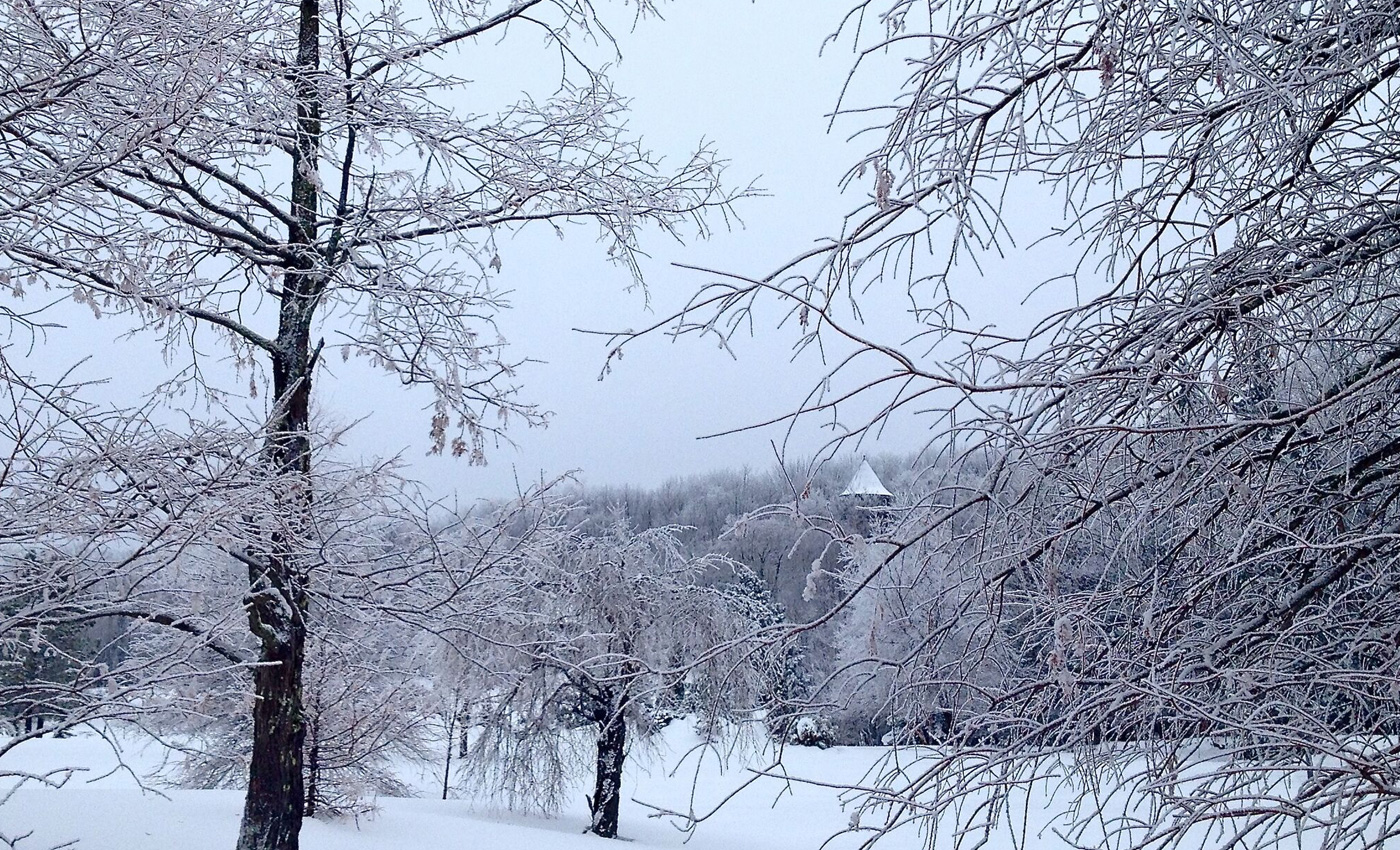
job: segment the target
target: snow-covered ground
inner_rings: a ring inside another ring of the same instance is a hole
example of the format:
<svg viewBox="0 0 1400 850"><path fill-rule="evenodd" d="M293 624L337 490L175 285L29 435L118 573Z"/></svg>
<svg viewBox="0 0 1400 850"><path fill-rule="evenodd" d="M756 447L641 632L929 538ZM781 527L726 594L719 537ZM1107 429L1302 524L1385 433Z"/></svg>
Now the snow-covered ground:
<svg viewBox="0 0 1400 850"><path fill-rule="evenodd" d="M714 753L698 760L693 725L679 721L630 757L621 819L623 844L583 834L587 819L582 789L570 795L571 805L556 818L510 813L480 802L439 799L441 778L426 770L405 775L423 794L416 798L379 798L371 814L355 818L306 821L301 847L312 850L570 850L574 848L686 848L706 850L854 850L872 833L852 830L852 811L838 786L869 784L869 768L887 754L882 748L788 748L781 768L798 781L755 775L754 770L766 767L773 754L741 747L722 762ZM23 744L7 755L0 769L38 773L63 768L82 768L62 788L45 788L30 781L0 805L0 849L16 836L30 835L14 845L20 850L48 850L72 841L83 850L232 850L242 805L241 791L172 790L158 781L139 781L170 766L170 751L146 739L122 736L120 759L105 739L90 733L62 739L45 738ZM1023 795L1011 816L1002 815L992 835L963 835L967 843L989 850L1055 850L1074 846L1059 835L1074 784L1051 780L1030 801ZM690 835L677 829L673 820L651 816L657 808L683 812L707 813L730 797ZM917 827L906 827L882 839L880 850L911 850L929 845ZM1079 835L1080 843L1113 847L1121 843ZM954 846L945 832L935 846Z"/></svg>
<svg viewBox="0 0 1400 850"><path fill-rule="evenodd" d="M159 769L168 752L158 745L125 738L120 761L103 738L89 734L63 739L42 738L19 747L6 757L4 769L36 772L67 767L86 768L57 790L26 784L0 807L0 834L9 837L33 833L17 845L22 850L42 850L74 840L85 850L150 850L158 848L233 848L241 807L241 791L143 790L136 777ZM764 765L764 754L732 755L725 766L712 754L696 765L693 732L677 723L651 752L639 752L633 757L622 815L623 846L638 848L688 847L694 850L813 850L851 823L834 788L763 778L730 800L689 837L665 819L652 817L643 802L677 811L707 811L754 775L748 768ZM435 799L432 776L422 776L423 798L378 800L375 813L355 819L306 821L301 845L308 850L487 850L563 850L607 847L601 839L582 833L587 820L581 791L567 811L553 818L507 813L473 801ZM789 749L785 768L795 774L829 783L857 782L882 752L876 749L836 748L825 750ZM883 845L896 850L924 844L912 830ZM859 837L849 835L827 846L834 849L858 846Z"/></svg>

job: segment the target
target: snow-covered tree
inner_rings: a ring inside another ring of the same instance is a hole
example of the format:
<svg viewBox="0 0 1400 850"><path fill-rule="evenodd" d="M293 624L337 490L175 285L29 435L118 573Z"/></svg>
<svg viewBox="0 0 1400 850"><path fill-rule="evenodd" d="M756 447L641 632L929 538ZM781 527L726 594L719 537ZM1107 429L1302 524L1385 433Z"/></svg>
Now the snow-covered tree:
<svg viewBox="0 0 1400 850"><path fill-rule="evenodd" d="M342 615L327 623L316 617L315 637L309 642L304 681L307 730L304 815L332 817L369 811L378 796L413 796L400 771L406 766L434 763L437 757L431 688L426 659L414 651L415 636L407 630L382 623L349 623ZM199 788L241 787L246 778L252 740L248 707L251 681L246 674L226 679L218 691L206 692L203 710L196 716L186 711L165 726L188 745L172 776L181 786Z"/></svg>
<svg viewBox="0 0 1400 850"><path fill-rule="evenodd" d="M44 44L42 52L17 54L54 69L0 79L0 92L22 106L0 105L5 149L18 170L62 170L0 217L0 255L15 294L51 287L102 315L114 312L178 350L198 338L174 384L208 396L262 443L248 473L266 494L262 509L224 550L245 572L248 625L257 653L248 797L238 847L248 850L294 849L302 815L305 723L301 676L307 650L309 605L320 567L312 511L319 480L313 467L312 390L323 355L362 356L405 383L430 386L437 402L428 433L436 450L482 460L488 438L511 420L539 423L541 411L516 397L511 359L491 322L502 300L490 281L506 253L503 235L535 222L594 225L611 258L636 277L639 236L646 227L704 229L704 215L735 197L719 186L720 163L705 149L668 170L624 132L624 107L605 76L609 6L630 22L655 10L651 1L596 5L585 0L431 1L416 9L353 2L123 3L109 4L20 3L4 7L0 30ZM451 68L466 51L556 49L561 68L548 93L467 113L459 101L483 102ZM201 342L212 337L230 349L230 364L261 406L240 414L207 366ZM156 45L165 51L133 69L118 63L93 76L83 69L94 46ZM58 112L24 111L31 88L53 78L64 100ZM141 139L108 156L104 131L131 126ZM199 82L199 97L172 96L164 75Z"/></svg>
<svg viewBox="0 0 1400 850"><path fill-rule="evenodd" d="M997 806L962 806L971 794L1007 800L1008 781L1062 771L1062 750L1077 747L1085 787L1114 786L1132 816L1086 796L1071 818L1083 842L1135 846L1292 844L1378 846L1395 837L1393 776L1398 766L1389 726L1400 669L1385 645L1396 600L1400 360L1397 344L1397 155L1400 24L1393 6L1361 2L1188 4L991 0L888 1L852 3L835 36L855 49L856 65L835 119L873 140L845 177L862 196L838 234L765 275L718 275L677 320L679 331L735 333L755 300L773 295L790 308L800 344L843 352L802 411L840 419L837 442L864 439L882 420L917 410L938 427L930 451L981 459L989 473L974 487L949 487L936 516L914 528L944 553L973 552L993 609L981 628L1009 634L1019 647L1017 667L983 697L997 733L944 762L936 780L889 789L919 815L995 817ZM874 298L904 305L914 345L880 338L858 318ZM987 287L1019 300L1033 284L1049 314L1024 323L985 310ZM1218 729L1228 756L1179 766L1193 740ZM988 265L1034 241L1029 281ZM913 541L900 539L887 562L892 568ZM1132 747L1102 748L1110 737L1132 737Z"/></svg>
<svg viewBox="0 0 1400 850"><path fill-rule="evenodd" d="M149 148L168 144L168 137L193 112L207 105L218 82L205 75L219 67L248 24L240 10L227 4L190 2L178 5L142 0L97 4L59 0L35 0L5 7L0 28L0 49L7 58L0 72L0 218L31 223L53 213L52 202ZM5 268L3 285L21 292L27 282L21 269Z"/></svg>
<svg viewBox="0 0 1400 850"><path fill-rule="evenodd" d="M804 645L798 641L790 641L764 651L762 656L755 656L755 666L760 682L758 705L765 713L765 722L770 732L779 740L788 740L808 707L812 685L812 676ZM749 625L750 629L758 633L774 633L790 622L784 607L774 599L771 589L756 572L745 564L737 561L730 564L734 576L722 585L722 591L729 597L731 606Z"/></svg>
<svg viewBox="0 0 1400 850"><path fill-rule="evenodd" d="M207 541L239 526L244 511L257 508L240 470L254 442L196 423L179 435L155 426L138 411L113 410L81 401L85 387L64 383L47 384L11 369L0 359L5 380L0 381L0 442L7 452L0 462L0 510L6 521L0 536L0 704L18 728L0 744L0 776L24 781L45 779L7 769L5 755L34 737L100 721L148 722L154 710L195 711L197 702L185 699L180 687L196 678L212 679L231 669L243 669L249 660L237 638L243 617L237 605L204 607L180 589L201 570L202 557L217 549ZM140 652L137 644L157 632L163 639L160 653Z"/></svg>
<svg viewBox="0 0 1400 850"><path fill-rule="evenodd" d="M701 583L706 573L723 565L717 558L687 558L672 527L635 531L619 516L610 527L596 534L576 533L562 517L547 538L536 540L519 564L507 596L475 634L459 638L456 649L473 663L466 676L474 691L471 714L476 781L511 802L557 805L573 770L591 749L595 780L588 800L592 818L589 831L604 837L617 836L623 764L632 741L655 730L658 709L687 709L714 717L753 711L761 694L762 680L755 659L721 651L750 631L753 622L728 593ZM594 745L580 750L578 730L589 729Z"/></svg>

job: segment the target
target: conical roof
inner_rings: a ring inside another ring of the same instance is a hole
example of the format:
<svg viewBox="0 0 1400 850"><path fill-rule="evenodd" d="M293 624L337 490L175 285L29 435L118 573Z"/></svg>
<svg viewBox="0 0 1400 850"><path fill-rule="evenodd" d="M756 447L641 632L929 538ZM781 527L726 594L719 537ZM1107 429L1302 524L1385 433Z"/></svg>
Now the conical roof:
<svg viewBox="0 0 1400 850"><path fill-rule="evenodd" d="M883 484L868 462L868 460L862 460L861 464L845 490L839 495L844 496L872 496L893 497L893 495Z"/></svg>

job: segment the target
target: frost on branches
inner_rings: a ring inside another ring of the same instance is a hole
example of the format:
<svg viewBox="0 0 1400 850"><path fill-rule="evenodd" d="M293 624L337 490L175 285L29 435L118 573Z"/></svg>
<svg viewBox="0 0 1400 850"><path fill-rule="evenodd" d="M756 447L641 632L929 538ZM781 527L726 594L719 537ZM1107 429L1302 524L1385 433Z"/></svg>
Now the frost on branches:
<svg viewBox="0 0 1400 850"><path fill-rule="evenodd" d="M0 276L10 285L6 316L19 316L26 293L58 294L164 342L170 361L189 365L161 388L214 404L260 447L245 470L260 501L231 539L213 543L242 573L254 680L253 743L240 850L293 850L302 818L307 722L303 684L316 588L327 572L316 527L324 480L312 453L332 439L311 424L312 390L326 356L363 357L402 383L429 387L436 403L427 431L433 448L483 463L488 443L513 420L539 424L543 412L518 397L513 368L525 356L508 354L492 320L502 301L493 284L510 231L539 223L589 226L611 259L635 279L641 231L706 233L706 214L725 210L738 194L720 183L721 162L705 148L667 168L624 129L626 112L603 70L616 51L607 35L609 13L633 23L654 5L560 0L425 3L418 15L370 3L201 2L88 4L41 1L6 5L0 14L0 44L14 60L0 74ZM490 101L449 69L467 53L530 49L558 50L561 74L545 93L497 103L474 115L454 104ZM249 404L234 406L218 372L231 364ZM203 343L211 338L230 352L213 370Z"/></svg>
<svg viewBox="0 0 1400 850"><path fill-rule="evenodd" d="M701 582L726 565L722 558L687 558L672 527L636 531L620 516L599 533L581 533L560 514L547 535L538 537L513 569L502 603L479 628L460 634L453 646L464 660L462 678L471 693L469 758L476 766L471 779L478 787L514 805L531 804L550 810L558 807L580 762L593 765L594 780L587 796L592 819L589 831L604 837L617 837L623 762L630 747L679 714L694 714L709 722L751 714L763 690L765 655L731 658L724 647L745 637L755 625L748 612L723 591Z"/></svg>
<svg viewBox="0 0 1400 850"><path fill-rule="evenodd" d="M798 412L842 420L837 446L860 440L887 417L917 410L937 428L931 450L945 469L979 466L976 483L935 475L922 506L894 531L864 606L879 607L907 573L955 568L951 609L977 599L970 635L932 625L874 682L924 679L979 693L971 715L953 722L952 743L915 769L892 771L876 800L894 800L886 827L909 818L942 818L972 832L995 823L1016 789L1070 769L1086 789L1115 788L1111 798L1085 792L1067 815L1069 834L1082 843L1130 847L1291 845L1296 837L1334 847L1378 847L1396 835L1397 709L1400 658L1394 651L1400 487L1400 182L1399 16L1394 5L1363 2L1201 4L874 0L853 5L833 38L856 49L853 84L835 119L879 139L846 176L868 198L835 238L763 277L719 275L673 323L678 332L733 334L754 300L775 292L792 311L800 341L852 352ZM1060 308L1025 328L989 327L964 287L998 288L977 263L1042 236L1055 249L1045 291ZM875 298L912 304L917 344L872 339L857 314ZM904 83L883 99L858 94L883 62L901 63ZM991 663L958 670L938 658L980 644ZM1027 222L1027 199L1054 213Z"/></svg>

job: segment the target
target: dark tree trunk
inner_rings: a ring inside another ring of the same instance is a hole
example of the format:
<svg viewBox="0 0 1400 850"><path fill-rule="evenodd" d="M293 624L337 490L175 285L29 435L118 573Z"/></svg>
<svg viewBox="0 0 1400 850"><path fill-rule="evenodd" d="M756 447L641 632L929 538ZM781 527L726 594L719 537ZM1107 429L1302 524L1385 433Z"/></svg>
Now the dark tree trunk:
<svg viewBox="0 0 1400 850"><path fill-rule="evenodd" d="M314 817L317 813L317 807L319 791L320 767L319 760L318 719L313 713L310 729L311 742L308 752L306 763L306 789L304 813L306 817Z"/></svg>
<svg viewBox="0 0 1400 850"><path fill-rule="evenodd" d="M447 738L446 757L443 779L442 792L442 799L447 801L449 793L449 787L453 749L457 744L455 737L455 722L457 714L455 708L449 713L446 740Z"/></svg>
<svg viewBox="0 0 1400 850"><path fill-rule="evenodd" d="M603 723L599 731L597 746L597 759L594 791L589 800L591 812L591 823L588 831L605 838L616 838L618 830L622 775L626 743L626 724L624 711L618 707Z"/></svg>
<svg viewBox="0 0 1400 850"><path fill-rule="evenodd" d="M299 623L270 649L265 642L261 658L264 663L255 670L254 736L248 787L237 850L296 850L301 825L303 796L302 751L304 727L301 699L301 673L304 645L304 626Z"/></svg>
<svg viewBox="0 0 1400 850"><path fill-rule="evenodd" d="M303 748L306 730L302 680L307 632L309 565L300 544L303 533L310 527L311 489L308 426L309 399L314 357L309 350L310 298L294 294L307 285L306 276L289 274L282 306L282 352L274 358L273 371L276 410L270 423L265 455L270 481L277 494L275 515L268 518L267 552L249 562L249 628L260 643L259 664L254 674L253 750L238 850L298 850L298 838L306 803Z"/></svg>
<svg viewBox="0 0 1400 850"><path fill-rule="evenodd" d="M258 666L254 674L253 748L247 793L237 850L297 850L305 803L303 748L305 733L302 680L307 632L309 566L300 538L311 525L309 402L316 357L309 338L315 310L326 283L323 259L318 252L318 171L321 139L321 107L316 78L320 71L319 0L299 0L299 27L294 82L297 92L296 136L291 166L289 244L298 254L283 278L276 349L272 359L273 395L263 459L276 499L262 551L249 561L249 627L260 646Z"/></svg>
<svg viewBox="0 0 1400 850"><path fill-rule="evenodd" d="M310 525L311 495L308 418L311 371L314 367L308 340L310 311L306 309L300 334L287 316L291 296L283 296L283 338L290 344L274 361L273 374L277 412L270 423L265 455L271 485L276 488L276 515L268 518L267 552L249 560L249 628L260 643L259 664L254 673L253 746L247 794L237 850L296 850L306 801L303 750L306 728L302 677L306 648L309 573L306 556L300 549L300 537Z"/></svg>

